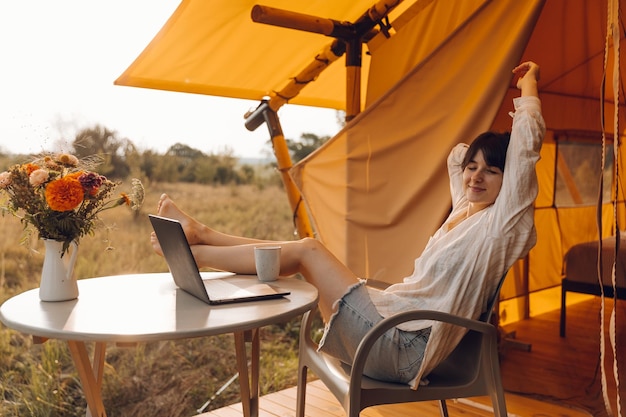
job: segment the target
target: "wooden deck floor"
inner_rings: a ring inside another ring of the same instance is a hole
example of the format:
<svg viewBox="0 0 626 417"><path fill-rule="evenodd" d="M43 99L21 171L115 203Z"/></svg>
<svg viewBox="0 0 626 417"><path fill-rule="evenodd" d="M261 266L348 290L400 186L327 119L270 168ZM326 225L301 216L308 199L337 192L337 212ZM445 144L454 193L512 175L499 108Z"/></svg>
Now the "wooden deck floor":
<svg viewBox="0 0 626 417"><path fill-rule="evenodd" d="M529 342L533 349L529 352L505 348L501 355L501 370L504 387L506 392L575 406L588 411L592 415L598 417L608 416L602 393L600 357L600 297L593 297L587 301L568 306L567 311L567 337L559 337L559 309L507 326L506 331L514 330L520 341ZM626 349L622 348L626 345L626 301L618 301L615 311L616 334L615 339L617 348L619 379L622 383L619 387L619 397L622 410L626 409ZM618 392L613 372L613 353L608 333L610 316L613 311L613 301L607 298L605 306L605 358L604 369L606 373L607 395L614 415L617 415L617 404Z"/></svg>
<svg viewBox="0 0 626 417"><path fill-rule="evenodd" d="M582 417L586 416L603 417L607 415L603 405L597 365L599 352L599 327L598 323L599 297L568 307L568 329L566 339L558 336L559 310L517 323L504 330L508 331L515 330L519 339L532 345L531 352L507 349L502 353L501 366L509 416L530 417L540 416L569 417ZM313 381L307 387L307 417L333 417L345 416L339 404L320 381ZM361 412L363 417L402 416L413 416L434 417L439 416L438 402L425 402L400 405L372 407ZM260 415L269 417L295 416L296 388L295 387L264 396L260 400ZM486 396L469 400L448 401L449 415L472 417L493 416L490 400ZM241 404L235 404L200 415L203 417L242 417ZM618 346L626 345L626 328L623 324L626 320L625 302L619 302L616 322L620 324L617 333ZM615 412L616 386L609 381L609 394ZM622 375L626 358L620 358L620 380L626 380L626 375ZM622 402L626 397L626 390L620 387ZM620 354L626 355L626 349L617 349ZM611 365L610 354L606 364ZM611 302L606 310L610 312Z"/></svg>
<svg viewBox="0 0 626 417"><path fill-rule="evenodd" d="M547 417L588 417L592 414L570 407L557 405L507 393L506 395L507 409L509 416L530 417L536 416ZM306 417L344 417L345 413L337 401L319 380L308 383L307 396ZM370 407L361 413L361 417L402 417L406 416L435 417L440 417L438 403L434 401L426 402ZM296 387L287 389L261 397L259 416L264 417L295 417ZM478 417L493 416L490 400L486 397L479 397L470 399L447 401L450 416ZM243 416L241 402L226 407L201 414L200 417L239 417Z"/></svg>

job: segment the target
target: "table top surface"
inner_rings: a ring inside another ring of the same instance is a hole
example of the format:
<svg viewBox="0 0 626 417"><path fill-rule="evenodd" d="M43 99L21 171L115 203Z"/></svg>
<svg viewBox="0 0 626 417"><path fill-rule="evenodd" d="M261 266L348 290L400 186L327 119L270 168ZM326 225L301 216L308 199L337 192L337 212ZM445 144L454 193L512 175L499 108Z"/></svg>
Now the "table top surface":
<svg viewBox="0 0 626 417"><path fill-rule="evenodd" d="M0 321L10 328L36 336L66 340L108 342L140 342L205 336L249 330L288 320L313 308L319 299L317 289L303 280L296 278L282 278L269 284L281 290L287 290L292 293L282 298L220 305L208 305L177 287L169 273L153 273L110 276L78 280L79 296L76 300L57 302L40 302L38 288L24 292L9 299L0 306ZM258 280L254 275L239 275L217 272L202 272L203 279L224 278L230 280Z"/></svg>

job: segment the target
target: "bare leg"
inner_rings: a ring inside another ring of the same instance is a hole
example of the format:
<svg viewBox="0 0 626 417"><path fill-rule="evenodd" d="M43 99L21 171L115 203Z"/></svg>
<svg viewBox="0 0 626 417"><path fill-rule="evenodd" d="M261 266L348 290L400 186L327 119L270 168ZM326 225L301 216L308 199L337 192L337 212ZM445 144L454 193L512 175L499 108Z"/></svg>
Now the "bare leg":
<svg viewBox="0 0 626 417"><path fill-rule="evenodd" d="M255 274L254 247L265 244L276 244L276 242L252 239L224 234L209 228L178 209L170 198L163 194L159 204L158 213L162 216L180 220L192 248L193 255L199 267L208 267L243 274ZM309 282L318 288L320 299L320 311L325 321L331 316L333 303L345 294L349 287L358 282L358 277L342 263L319 241L309 238L299 240L279 242L281 246L281 275L290 275L299 273ZM160 253L158 242L153 234L152 244L156 252Z"/></svg>
<svg viewBox="0 0 626 417"><path fill-rule="evenodd" d="M203 244L217 246L229 246L245 244L255 244L269 242L262 240L229 235L216 231L199 222L176 206L169 196L162 194L159 201L157 209L157 213L161 216L178 220L183 227L185 234L190 245L194 245Z"/></svg>

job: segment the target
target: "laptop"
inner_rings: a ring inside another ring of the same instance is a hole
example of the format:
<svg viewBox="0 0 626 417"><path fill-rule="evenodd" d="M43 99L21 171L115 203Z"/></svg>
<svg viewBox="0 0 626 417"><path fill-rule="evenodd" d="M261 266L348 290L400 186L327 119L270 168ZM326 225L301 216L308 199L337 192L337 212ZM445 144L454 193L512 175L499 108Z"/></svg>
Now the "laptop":
<svg viewBox="0 0 626 417"><path fill-rule="evenodd" d="M226 273L222 278L203 279L193 257L192 253L181 224L177 220L149 214L150 221L158 239L164 256L175 283L181 289L208 304L222 304L280 298L291 293L287 291L278 291L271 285L259 282L254 276L233 275L232 273Z"/></svg>

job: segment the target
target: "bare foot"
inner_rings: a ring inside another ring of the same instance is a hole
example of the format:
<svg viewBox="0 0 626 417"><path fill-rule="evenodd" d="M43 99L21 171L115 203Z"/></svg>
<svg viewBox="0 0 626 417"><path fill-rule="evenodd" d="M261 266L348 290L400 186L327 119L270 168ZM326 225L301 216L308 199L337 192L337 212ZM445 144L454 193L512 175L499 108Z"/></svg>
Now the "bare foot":
<svg viewBox="0 0 626 417"><path fill-rule="evenodd" d="M152 248L153 248L154 252L161 256L163 256L163 253L158 240L156 236L155 232L152 232L150 236L150 240Z"/></svg>
<svg viewBox="0 0 626 417"><path fill-rule="evenodd" d="M150 236L150 241L154 252L159 255L163 257L164 257L164 255L161 247L155 232L152 232ZM201 265L197 264L198 267L201 267ZM193 247L192 250L193 252Z"/></svg>
<svg viewBox="0 0 626 417"><path fill-rule="evenodd" d="M205 226L178 208L171 198L165 194L162 194L158 202L157 211L160 216L178 220L181 224L189 244L192 245L205 243L201 238Z"/></svg>

